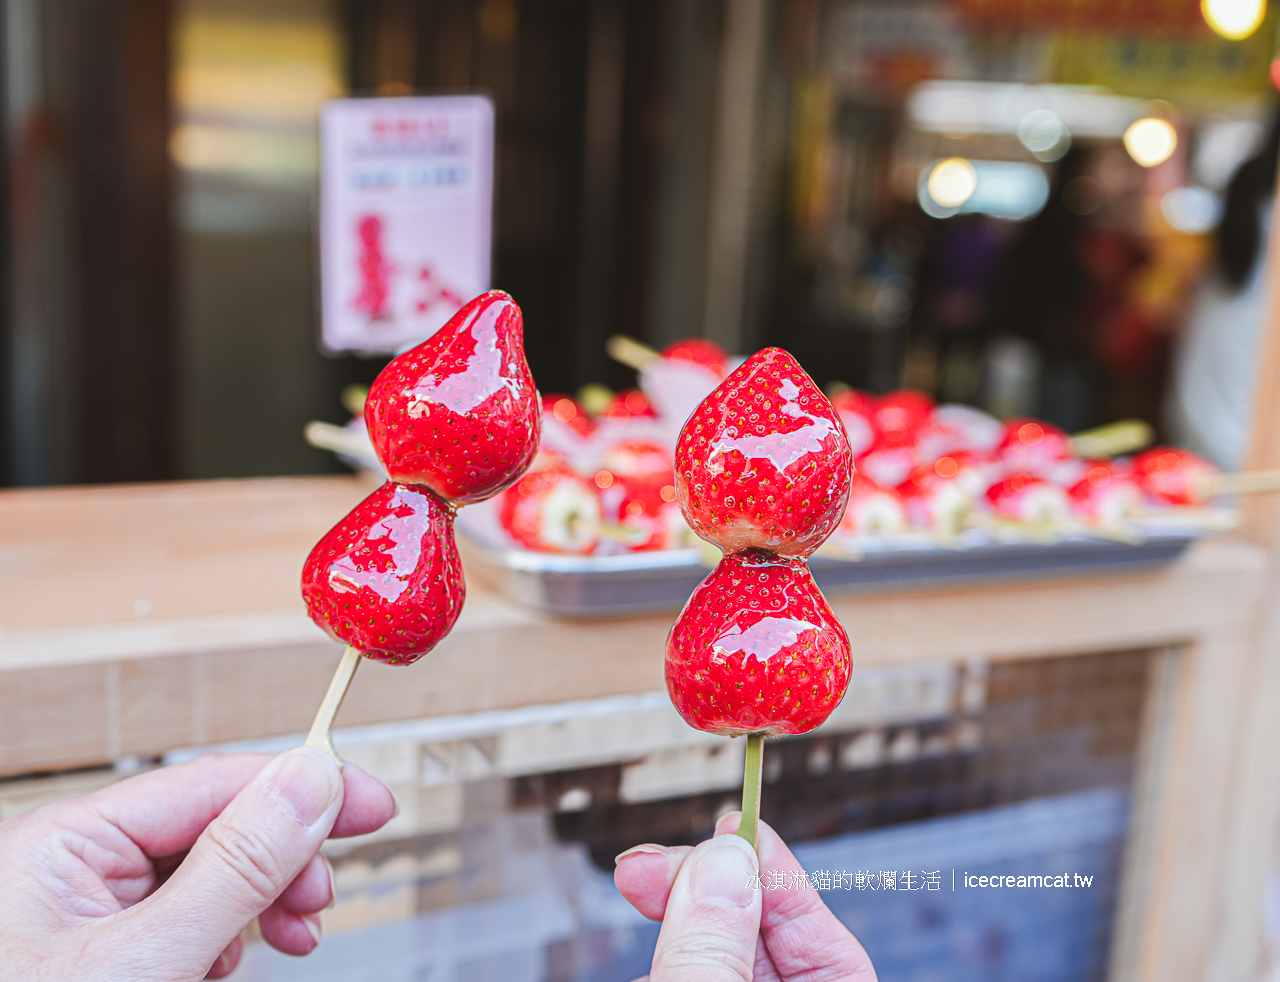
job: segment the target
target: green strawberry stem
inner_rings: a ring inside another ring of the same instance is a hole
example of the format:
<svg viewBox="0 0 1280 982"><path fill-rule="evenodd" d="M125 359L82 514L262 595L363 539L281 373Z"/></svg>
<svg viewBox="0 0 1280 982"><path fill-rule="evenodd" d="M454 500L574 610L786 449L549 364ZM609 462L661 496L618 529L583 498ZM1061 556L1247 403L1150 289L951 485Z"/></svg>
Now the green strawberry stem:
<svg viewBox="0 0 1280 982"><path fill-rule="evenodd" d="M343 763L337 752L332 740L331 732L333 721L362 658L361 652L355 647L348 645L345 650L314 720L304 745L320 749L327 753L342 767Z"/></svg>
<svg viewBox="0 0 1280 982"><path fill-rule="evenodd" d="M762 755L764 734L759 732L747 734L742 810L742 817L737 833L755 847L759 817L759 808L762 780Z"/></svg>

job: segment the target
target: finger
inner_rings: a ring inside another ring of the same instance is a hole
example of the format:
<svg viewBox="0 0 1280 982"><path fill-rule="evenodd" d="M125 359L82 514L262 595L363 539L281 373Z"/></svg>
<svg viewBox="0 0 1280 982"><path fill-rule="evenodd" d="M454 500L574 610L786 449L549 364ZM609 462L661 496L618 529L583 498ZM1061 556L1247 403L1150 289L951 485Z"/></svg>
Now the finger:
<svg viewBox="0 0 1280 982"><path fill-rule="evenodd" d="M758 860L750 845L741 837L724 834L701 844L683 861L669 895L651 969L651 982L683 982L695 978L702 982L751 982L761 913L761 892L758 886Z"/></svg>
<svg viewBox="0 0 1280 982"><path fill-rule="evenodd" d="M119 828L150 857L163 857L189 850L204 829L272 758L265 754L236 754L232 755L208 755L126 779L82 799L107 821ZM354 764L345 766L343 776L347 798L332 833L335 838L373 832L389 821L397 808L392 794L382 783Z"/></svg>
<svg viewBox="0 0 1280 982"><path fill-rule="evenodd" d="M234 936L265 911L311 861L333 825L343 801L343 780L334 760L315 748L301 747L282 754L260 771L198 838L184 862L153 896L124 912L133 930L145 937L166 937L176 942L169 947L208 967Z"/></svg>
<svg viewBox="0 0 1280 982"><path fill-rule="evenodd" d="M326 908L333 901L335 893L334 876L331 865L323 855L317 855L284 891L276 901L274 905L294 914L314 914Z"/></svg>
<svg viewBox="0 0 1280 982"><path fill-rule="evenodd" d="M645 844L630 849L616 857L615 884L622 895L642 914L652 920L662 920L670 891L682 864L693 848L688 846L668 847L650 844Z"/></svg>
<svg viewBox="0 0 1280 982"><path fill-rule="evenodd" d="M296 956L304 956L311 953L321 942L321 925L319 914L298 915L283 909L278 904L270 907L259 916L259 925L264 941L283 953Z"/></svg>
<svg viewBox="0 0 1280 982"><path fill-rule="evenodd" d="M205 979L220 979L225 977L235 970L240 960L243 951L244 937L241 933L227 947L215 962L206 975Z"/></svg>
<svg viewBox="0 0 1280 982"><path fill-rule="evenodd" d="M355 764L345 763L342 769L344 784L344 801L329 838L342 838L366 834L378 830L398 813L398 806L393 794L384 783Z"/></svg>
<svg viewBox="0 0 1280 982"><path fill-rule="evenodd" d="M830 910L813 887L806 885L763 890L761 934L770 958L782 978L810 975L841 979L874 980L876 976L870 960L860 943ZM756 847L761 863L762 881L769 882L768 874L775 870L783 872L787 883L804 882L798 875L803 869L790 850L773 829L764 822L759 822ZM717 835L736 831L741 819L741 812L734 812L723 817L717 825Z"/></svg>

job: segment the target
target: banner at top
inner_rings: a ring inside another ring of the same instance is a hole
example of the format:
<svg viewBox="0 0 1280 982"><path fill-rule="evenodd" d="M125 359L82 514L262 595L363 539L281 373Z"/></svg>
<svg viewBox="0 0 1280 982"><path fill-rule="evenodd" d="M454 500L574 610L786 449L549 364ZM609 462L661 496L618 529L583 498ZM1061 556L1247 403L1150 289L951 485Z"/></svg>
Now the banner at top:
<svg viewBox="0 0 1280 982"><path fill-rule="evenodd" d="M333 100L321 112L320 256L321 264L321 342L328 352L390 353L426 339L468 300L489 288L491 265L494 109L483 95Z"/></svg>

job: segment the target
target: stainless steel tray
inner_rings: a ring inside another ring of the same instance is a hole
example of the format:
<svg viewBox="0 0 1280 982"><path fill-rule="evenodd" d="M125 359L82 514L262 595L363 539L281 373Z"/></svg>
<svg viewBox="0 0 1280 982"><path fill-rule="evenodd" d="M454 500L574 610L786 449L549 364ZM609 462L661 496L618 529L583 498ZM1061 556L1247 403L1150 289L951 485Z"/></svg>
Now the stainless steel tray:
<svg viewBox="0 0 1280 982"><path fill-rule="evenodd" d="M1120 571L1159 566L1175 559L1204 531L1172 528L1158 530L1130 543L1076 535L1049 542L1003 542L980 536L967 537L957 548L941 548L927 540L869 543L858 556L816 555L809 562L816 581L825 592L862 591L904 586ZM561 616L587 618L679 609L710 568L696 549L600 556L574 557L531 552L506 546L479 523L460 523L459 543L468 568L518 602Z"/></svg>

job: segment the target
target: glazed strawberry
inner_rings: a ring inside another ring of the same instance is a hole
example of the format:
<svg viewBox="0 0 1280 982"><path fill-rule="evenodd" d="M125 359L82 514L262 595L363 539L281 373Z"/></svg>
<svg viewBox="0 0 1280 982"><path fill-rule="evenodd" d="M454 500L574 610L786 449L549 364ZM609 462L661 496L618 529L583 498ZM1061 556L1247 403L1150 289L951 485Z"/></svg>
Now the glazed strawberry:
<svg viewBox="0 0 1280 982"><path fill-rule="evenodd" d="M1070 488L1068 493L1073 507L1081 517L1107 525L1114 525L1139 516L1142 511L1142 492L1138 482L1133 474L1106 461L1090 461L1083 477Z"/></svg>
<svg viewBox="0 0 1280 982"><path fill-rule="evenodd" d="M997 452L1011 471L1024 471L1036 473L1072 455L1069 437L1061 430L1049 423L1025 418L1016 418L1007 421Z"/></svg>
<svg viewBox="0 0 1280 982"><path fill-rule="evenodd" d="M658 485L650 482L618 477L615 485L620 492L616 508L616 518L624 544L634 552L679 548L684 544L682 540L688 531L677 503L674 486L669 483Z"/></svg>
<svg viewBox="0 0 1280 982"><path fill-rule="evenodd" d="M856 457L869 450L875 440L875 430L873 420L875 406L873 398L852 388L834 395L831 399L832 405L844 425L852 453Z"/></svg>
<svg viewBox="0 0 1280 982"><path fill-rule="evenodd" d="M1210 500L1206 485L1220 472L1213 464L1189 450L1167 447L1155 447L1133 457L1133 469L1145 493L1159 502L1175 505L1204 505Z"/></svg>
<svg viewBox="0 0 1280 982"><path fill-rule="evenodd" d="M755 549L728 555L695 590L671 630L666 645L665 676L672 703L684 719L697 729L727 735L762 733L767 735L802 734L822 724L841 701L850 679L852 664L849 638L815 584L804 560L778 557Z"/></svg>
<svg viewBox="0 0 1280 982"><path fill-rule="evenodd" d="M950 458L943 458L933 466L917 466L897 489L905 504L911 523L917 528L946 536L957 536L968 524L971 512L970 498L956 478L959 469Z"/></svg>
<svg viewBox="0 0 1280 982"><path fill-rule="evenodd" d="M450 631L461 610L465 595L463 575L453 536L452 511L428 490L387 482L363 501L318 542L305 562L302 579L303 597L311 618L330 635L358 649L368 658L393 664L407 664L424 656Z"/></svg>
<svg viewBox="0 0 1280 982"><path fill-rule="evenodd" d="M625 419L639 417L653 417L657 415L645 393L638 389L628 389L615 394L603 411L602 416L613 419Z"/></svg>
<svg viewBox="0 0 1280 982"><path fill-rule="evenodd" d="M574 398L561 394L549 394L540 399L545 426L547 414L581 437L588 437L594 428L594 423L584 407Z"/></svg>
<svg viewBox="0 0 1280 982"><path fill-rule="evenodd" d="M901 496L894 490L884 488L860 472L854 472L849 500L839 528L841 535L856 536L900 533L906 531L908 524L907 516Z"/></svg>
<svg viewBox="0 0 1280 982"><path fill-rule="evenodd" d="M448 502L466 504L489 498L514 482L528 466L538 449L541 417L538 395L522 348L522 316L516 303L502 291L491 291L470 301L427 341L392 360L373 383L365 407L365 421L376 451L392 481L429 487Z"/></svg>
<svg viewBox="0 0 1280 982"><path fill-rule="evenodd" d="M1050 525L1064 521L1070 516L1070 505L1066 492L1060 487L1034 475L1026 473L1016 473L990 487L985 495L991 508L998 515L1012 521L1034 525Z"/></svg>
<svg viewBox="0 0 1280 982"><path fill-rule="evenodd" d="M883 445L877 441L872 450L857 459L856 469L883 487L895 487L907 478L918 461L918 454L915 447L909 445L892 447Z"/></svg>
<svg viewBox="0 0 1280 982"><path fill-rule="evenodd" d="M833 531L844 513L852 471L852 456L844 429L829 402L790 355L779 348L766 348L752 356L697 407L682 429L675 456L676 490L687 521L697 534L728 552L757 547L784 555L804 556L813 552Z"/></svg>
<svg viewBox="0 0 1280 982"><path fill-rule="evenodd" d="M681 361L702 366L722 379L726 375L728 357L722 348L710 341L700 338L689 338L675 341L662 350L660 357L673 361Z"/></svg>
<svg viewBox="0 0 1280 982"><path fill-rule="evenodd" d="M500 520L504 529L519 544L534 551L583 555L591 553L599 541L602 512L600 499L594 485L579 477L566 467L553 465L526 473L515 485L505 491L501 503Z"/></svg>
<svg viewBox="0 0 1280 982"><path fill-rule="evenodd" d="M924 393L908 388L889 393L877 400L872 420L883 445L888 446L914 445L917 441L920 431L928 422L934 406L934 400Z"/></svg>

